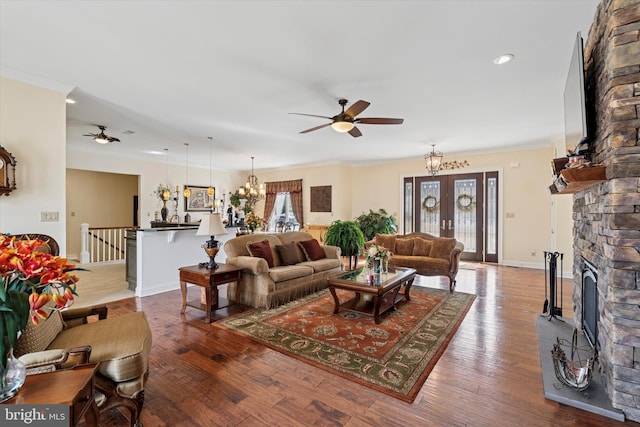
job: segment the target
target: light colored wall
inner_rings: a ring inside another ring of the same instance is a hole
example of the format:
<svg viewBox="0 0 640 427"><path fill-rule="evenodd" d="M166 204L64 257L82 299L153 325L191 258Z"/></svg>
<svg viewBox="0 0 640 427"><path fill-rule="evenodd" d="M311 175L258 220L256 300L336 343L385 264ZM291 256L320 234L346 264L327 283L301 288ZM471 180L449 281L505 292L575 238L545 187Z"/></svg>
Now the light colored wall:
<svg viewBox="0 0 640 427"><path fill-rule="evenodd" d="M185 164L169 163L166 173L163 159L144 161L108 154L96 156L80 152L68 152L65 161L65 94L5 79L0 80L0 143L18 159L17 179L18 189L11 196L0 198L0 230L13 233L32 232L50 234L60 243L62 253L66 255L66 195L65 168L139 176L138 191L140 199L140 226L147 227L162 204L153 193L159 183L168 182L172 187L185 185ZM445 160L468 160L471 164L464 172L500 170L501 200L500 215L503 239L499 247L503 264L541 268L543 264L542 250L559 250L572 260L570 196L550 196L547 188L551 181L550 163L555 154L552 148L508 152L462 155L446 155ZM424 163L422 157L406 161L354 167L343 165L334 165L263 171L255 172L262 182L303 178L305 222L309 224L328 224L337 219L352 219L368 209L383 208L394 214L400 213L403 176L424 175ZM309 187L332 185L332 213L311 213ZM220 195L221 190L233 191L246 179L246 173L231 173L214 170L212 182ZM208 186L210 170L192 167L189 172L189 184ZM40 222L40 212L55 211L60 212L60 221L53 223ZM192 221L199 221L201 213L191 213ZM184 216L183 202L179 202L179 215ZM513 214L513 218L506 218L507 213Z"/></svg>
<svg viewBox="0 0 640 427"><path fill-rule="evenodd" d="M352 166L338 165L329 166L321 166L265 171L256 174L261 182L270 182L299 179L303 179L303 198L304 224L329 224L337 219L350 219L352 215L351 202L353 196L352 175ZM310 212L310 187L317 186L332 186L332 211L327 213L323 212ZM258 213L262 216L264 209L264 203L258 203L256 207Z"/></svg>
<svg viewBox="0 0 640 427"><path fill-rule="evenodd" d="M52 236L60 245L61 254L66 254L65 197L66 94L0 77L0 145L13 154L17 161L16 176L17 189L8 196L0 196L0 231L7 233L42 233ZM59 222L41 222L41 212L59 212Z"/></svg>
<svg viewBox="0 0 640 427"><path fill-rule="evenodd" d="M185 183L185 163L174 164L170 162L165 169L164 157L160 156L156 161L147 161L118 156L111 153L107 153L97 156L82 152L68 152L67 167L74 169L139 176L138 186L140 221L141 228L148 228L155 217L155 212L159 212L162 206L160 199L155 195L155 191L159 184L166 184L174 191L177 185L182 190ZM211 174L211 183L216 189L216 197L221 197L222 191L232 188L232 175L226 172L213 170ZM209 169L200 168L189 166L189 185L204 186L209 186ZM182 221L184 218L184 203L182 197L178 201L178 214ZM192 223L200 220L203 212L190 212ZM167 203L170 216L174 213L174 204L172 201ZM180 160L184 162L184 154L180 153ZM162 146L157 149L162 150Z"/></svg>
<svg viewBox="0 0 640 427"><path fill-rule="evenodd" d="M71 169L66 169L67 214L66 218L67 230L67 252L70 257L79 255L81 248L81 238L80 227L82 223L89 223L93 227L120 227L133 225L133 196L138 195L138 176Z"/></svg>
<svg viewBox="0 0 640 427"><path fill-rule="evenodd" d="M500 199L499 216L502 239L499 244L500 259L502 264L514 266L541 268L545 265L543 251L558 250L571 260L571 217L566 208L571 202L571 196L551 196L548 190L552 177L551 160L555 154L551 147L528 150L495 153L460 155L445 155L445 161L467 160L471 165L461 170L440 172L445 173L499 171ZM402 210L402 181L404 177L426 175L423 157L404 161L353 167L344 165L255 172L262 182L295 179L303 179L305 224L328 224L337 219L352 219L369 210L382 208L397 216ZM332 214L309 213L309 186L332 185L333 209ZM565 271L570 273L570 266L565 265ZM555 212L552 208L552 202L556 204Z"/></svg>

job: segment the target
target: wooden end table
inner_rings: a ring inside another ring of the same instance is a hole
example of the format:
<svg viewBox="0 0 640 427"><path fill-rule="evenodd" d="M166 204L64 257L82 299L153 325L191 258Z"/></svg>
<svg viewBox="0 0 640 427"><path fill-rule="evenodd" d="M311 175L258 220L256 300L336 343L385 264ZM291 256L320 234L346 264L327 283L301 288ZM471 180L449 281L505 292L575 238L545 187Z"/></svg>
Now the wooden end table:
<svg viewBox="0 0 640 427"><path fill-rule="evenodd" d="M225 317L232 313L228 308L225 313L222 312L213 314L216 310L232 307L231 302L224 298L219 297L218 286L234 282L237 282L235 300L238 311L242 311L242 305L239 303L240 299L242 279L242 267L231 264L218 263L218 268L214 269L208 269L204 266L196 265L179 268L180 278L180 286L182 294L182 305L181 314L184 314L187 306L205 311L205 321L208 323ZM187 283L193 284L202 287L205 292L205 300L203 304L200 299L191 301L187 301Z"/></svg>
<svg viewBox="0 0 640 427"><path fill-rule="evenodd" d="M70 418L69 425L76 426L84 415L86 426L97 427L99 423L99 412L95 400L95 373L98 368L98 362L77 366L71 369L67 369L27 376L25 382L20 390L14 397L2 404L62 404L70 406Z"/></svg>

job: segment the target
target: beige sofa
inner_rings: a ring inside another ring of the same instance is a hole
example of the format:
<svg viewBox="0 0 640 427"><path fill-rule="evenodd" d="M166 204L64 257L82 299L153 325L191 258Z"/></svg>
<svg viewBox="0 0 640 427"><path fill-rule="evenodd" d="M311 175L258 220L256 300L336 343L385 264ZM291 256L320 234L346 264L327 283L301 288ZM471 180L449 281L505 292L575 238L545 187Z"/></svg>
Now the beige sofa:
<svg viewBox="0 0 640 427"><path fill-rule="evenodd" d="M415 268L418 274L426 276L446 276L449 280L449 288L452 292L456 282L456 277L458 270L460 255L464 249L464 245L453 238L443 238L424 233L412 233L405 235L395 235L377 234L374 240L366 243L375 243L390 250L393 254L388 264L392 266Z"/></svg>
<svg viewBox="0 0 640 427"><path fill-rule="evenodd" d="M226 242L224 248L227 258L226 262L243 267L243 278L241 287L240 302L246 306L272 308L300 297L327 287L327 277L337 275L342 271L343 265L340 259L341 251L339 247L318 245L321 259L310 260L299 242L308 242L314 240L310 234L298 231L268 234L260 233L238 236ZM266 241L272 257L272 265L270 268L268 259L250 254L250 246ZM236 283L229 284L228 294L231 299L235 299Z"/></svg>

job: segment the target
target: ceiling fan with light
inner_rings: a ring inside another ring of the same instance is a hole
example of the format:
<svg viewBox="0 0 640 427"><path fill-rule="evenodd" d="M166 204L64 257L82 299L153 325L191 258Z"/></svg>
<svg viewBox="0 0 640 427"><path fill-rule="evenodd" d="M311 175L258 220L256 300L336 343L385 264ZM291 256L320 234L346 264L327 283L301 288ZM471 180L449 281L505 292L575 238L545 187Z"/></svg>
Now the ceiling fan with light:
<svg viewBox="0 0 640 427"><path fill-rule="evenodd" d="M357 101L345 110L345 107L348 101L345 99L339 99L338 103L342 108L342 112L332 117L311 114L297 113L288 113L299 115L329 119L332 121L300 132L301 133L308 133L329 126L338 132L348 133L353 137L359 137L363 135L355 125L359 123L362 124L380 124L384 125L397 124L402 124L405 119L399 118L357 118L356 116L363 112L370 104L369 102L362 100Z"/></svg>
<svg viewBox="0 0 640 427"><path fill-rule="evenodd" d="M91 133L83 135L84 136L88 136L93 137L94 141L101 144L105 144L113 142L120 142L119 138L112 137L105 134L106 126L99 125L95 125L100 129L100 133L94 134L96 133Z"/></svg>

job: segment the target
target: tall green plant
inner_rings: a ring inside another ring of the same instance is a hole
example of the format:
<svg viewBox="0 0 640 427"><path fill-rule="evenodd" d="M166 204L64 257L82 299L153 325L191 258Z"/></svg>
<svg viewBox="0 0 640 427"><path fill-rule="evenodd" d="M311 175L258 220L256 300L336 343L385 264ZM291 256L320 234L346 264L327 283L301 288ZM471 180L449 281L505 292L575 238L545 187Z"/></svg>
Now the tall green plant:
<svg viewBox="0 0 640 427"><path fill-rule="evenodd" d="M397 232L397 223L395 217L389 214L384 209L380 209L376 212L370 209L368 214L363 213L354 220L363 233L366 240L370 240L374 238L376 234L393 234Z"/></svg>
<svg viewBox="0 0 640 427"><path fill-rule="evenodd" d="M353 221L345 221L335 220L328 228L325 233L325 244L340 247L343 256L356 256L360 254L364 246L365 242L364 236L357 224Z"/></svg>

